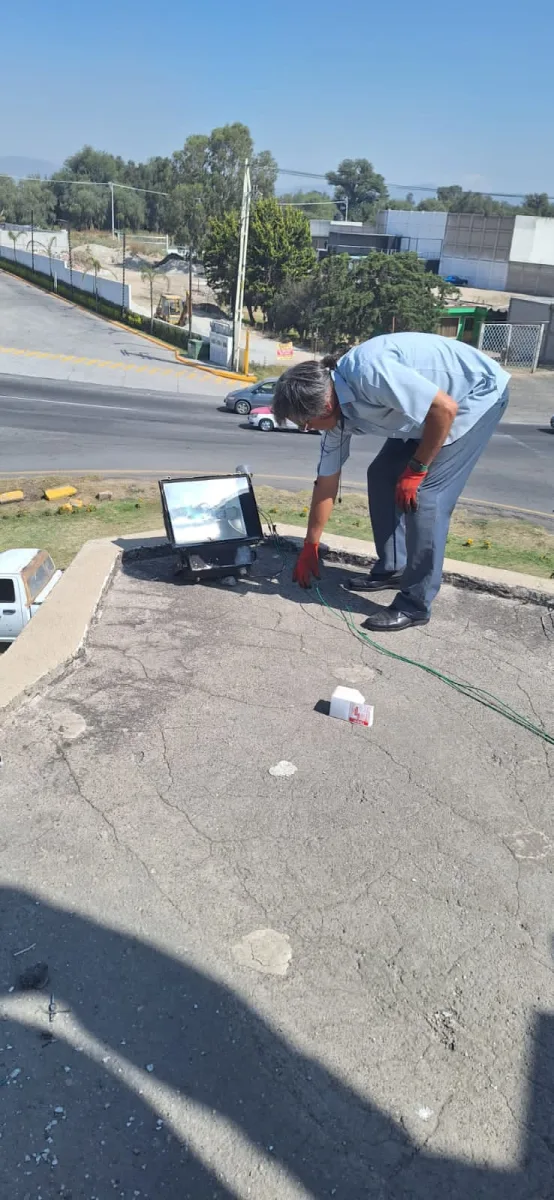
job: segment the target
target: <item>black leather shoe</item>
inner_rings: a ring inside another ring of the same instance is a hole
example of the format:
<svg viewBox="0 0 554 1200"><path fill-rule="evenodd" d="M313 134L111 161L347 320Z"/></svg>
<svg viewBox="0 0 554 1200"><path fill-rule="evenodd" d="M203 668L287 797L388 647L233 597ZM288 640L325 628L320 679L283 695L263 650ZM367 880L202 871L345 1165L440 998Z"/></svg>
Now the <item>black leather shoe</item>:
<svg viewBox="0 0 554 1200"><path fill-rule="evenodd" d="M378 576L368 575L363 575L351 577L347 580L346 587L350 590L357 591L370 592L396 588L401 581L402 577L402 572L394 572L387 575Z"/></svg>
<svg viewBox="0 0 554 1200"><path fill-rule="evenodd" d="M417 625L423 625L429 623L429 616L411 616L393 607L376 609L364 622L362 627L374 631L381 632L401 630Z"/></svg>

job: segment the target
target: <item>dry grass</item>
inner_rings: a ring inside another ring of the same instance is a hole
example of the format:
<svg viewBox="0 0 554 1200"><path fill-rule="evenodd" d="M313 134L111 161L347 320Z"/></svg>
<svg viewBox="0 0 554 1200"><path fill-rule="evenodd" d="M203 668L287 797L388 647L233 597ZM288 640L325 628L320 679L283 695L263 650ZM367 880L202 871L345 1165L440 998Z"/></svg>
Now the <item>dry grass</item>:
<svg viewBox="0 0 554 1200"><path fill-rule="evenodd" d="M0 492L22 487L26 498L21 503L0 508L0 550L20 546L35 546L49 550L58 566L66 567L83 542L90 539L143 530L162 529L163 523L157 480L146 477L71 476L56 474L23 479L15 477L0 480ZM521 520L479 516L460 507L454 513L446 554L451 558L519 571L547 578L554 575L554 534ZM261 487L255 489L260 509L271 520L305 527L310 499L309 491L294 492ZM367 510L367 498L361 494L345 493L340 506L336 506L328 527L331 532L371 541L372 535ZM58 505L41 499L44 487L72 483L86 506L71 513L57 514ZM112 502L95 501L96 492L112 491ZM95 511L85 511L91 503Z"/></svg>

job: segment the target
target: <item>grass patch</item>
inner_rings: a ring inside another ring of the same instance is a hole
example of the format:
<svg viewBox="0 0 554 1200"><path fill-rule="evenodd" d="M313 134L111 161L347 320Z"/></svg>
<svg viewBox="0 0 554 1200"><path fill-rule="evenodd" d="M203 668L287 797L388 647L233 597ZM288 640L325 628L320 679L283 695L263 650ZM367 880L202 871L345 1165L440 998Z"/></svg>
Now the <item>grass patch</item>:
<svg viewBox="0 0 554 1200"><path fill-rule="evenodd" d="M22 487L26 498L20 503L0 508L0 550L17 547L36 547L50 551L57 566L66 567L83 543L91 539L163 528L163 521L157 480L145 478L109 478L98 476L45 475L22 480L16 477L0 480L0 492ZM454 513L447 545L447 557L549 578L554 577L554 534L520 519L479 516L461 507ZM257 486L256 493L261 512L274 521L305 528L311 495L310 491L294 492ZM345 493L340 506L336 505L328 527L329 532L365 540L373 540L365 495ZM41 499L44 488L69 482L76 486L85 506L70 513L56 511L59 506ZM96 492L112 491L112 501L96 501ZM87 511L87 505L94 505L94 511Z"/></svg>
<svg viewBox="0 0 554 1200"><path fill-rule="evenodd" d="M279 376L292 364L289 363L285 364L281 363L267 364L262 364L255 362L249 362L249 373L255 375L257 379L261 380L267 378L271 378Z"/></svg>
<svg viewBox="0 0 554 1200"><path fill-rule="evenodd" d="M554 534L520 519L497 517L481 517L460 506L454 513L451 524L446 553L449 558L532 574L544 578L551 578L554 574ZM260 487L256 492L260 507L274 520L305 527L307 519L311 493L307 491L294 493ZM372 540L372 531L367 509L367 498L361 494L343 493L342 504L335 507L327 528L332 533L354 538Z"/></svg>
<svg viewBox="0 0 554 1200"><path fill-rule="evenodd" d="M20 481L0 480L0 491L11 490L11 486L21 486L27 496L23 502L0 508L0 551L17 547L35 547L47 550L58 567L67 567L81 546L88 540L122 534L163 528L163 520L157 483L148 481L109 480L93 477L46 476ZM83 507L67 512L58 513L59 503L51 503L40 499L44 487L61 485L69 482L78 488L78 498L83 500ZM96 492L110 489L113 495L113 501L96 501ZM94 507L94 511L86 511L89 505Z"/></svg>

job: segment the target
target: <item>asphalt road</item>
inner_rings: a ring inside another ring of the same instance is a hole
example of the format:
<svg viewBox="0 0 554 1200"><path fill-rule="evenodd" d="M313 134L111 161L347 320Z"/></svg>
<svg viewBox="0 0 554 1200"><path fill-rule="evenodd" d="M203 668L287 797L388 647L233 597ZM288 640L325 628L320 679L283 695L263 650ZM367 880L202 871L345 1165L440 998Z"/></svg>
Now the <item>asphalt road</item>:
<svg viewBox="0 0 554 1200"><path fill-rule="evenodd" d="M318 456L318 438L293 432L265 434L249 428L244 419L220 410L221 401L217 397L189 396L34 379L25 377L0 375L0 473L5 476L24 471L66 470L182 472L228 471L245 462L259 481L296 490L310 485ZM503 424L492 440L472 476L465 496L491 504L551 514L553 509L554 437L547 429L527 424ZM344 485L364 489L367 465L382 443L378 437L353 438L354 450L344 472Z"/></svg>

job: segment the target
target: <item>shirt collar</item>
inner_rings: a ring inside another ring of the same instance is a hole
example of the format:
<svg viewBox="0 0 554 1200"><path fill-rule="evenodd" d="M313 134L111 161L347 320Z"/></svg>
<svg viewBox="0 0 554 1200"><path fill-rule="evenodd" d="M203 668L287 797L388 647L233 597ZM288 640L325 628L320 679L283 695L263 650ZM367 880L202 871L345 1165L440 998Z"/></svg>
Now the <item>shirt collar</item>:
<svg viewBox="0 0 554 1200"><path fill-rule="evenodd" d="M348 383L344 379L338 369L331 372L331 375L340 407L343 410L356 403L356 397L354 392Z"/></svg>

